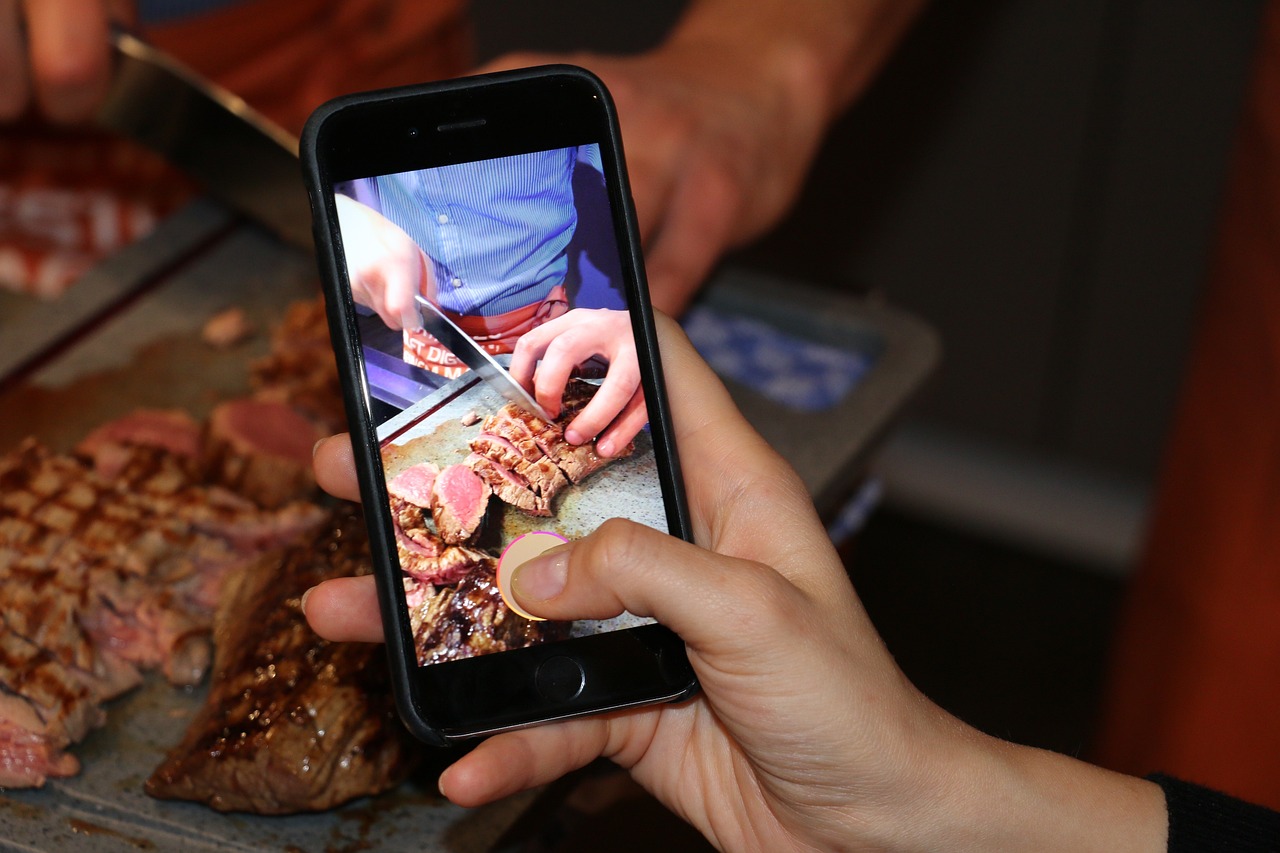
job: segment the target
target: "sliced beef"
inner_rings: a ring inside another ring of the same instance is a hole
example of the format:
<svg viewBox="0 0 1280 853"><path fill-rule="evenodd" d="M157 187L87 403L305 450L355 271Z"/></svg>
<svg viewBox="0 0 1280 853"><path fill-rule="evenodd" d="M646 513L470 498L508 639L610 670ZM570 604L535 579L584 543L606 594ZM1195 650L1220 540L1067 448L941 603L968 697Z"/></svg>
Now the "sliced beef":
<svg viewBox="0 0 1280 853"><path fill-rule="evenodd" d="M0 720L0 764L31 785L74 766L60 751L99 719L103 702L139 684L142 669L161 669L174 684L198 684L211 661L210 631L214 601L225 574L247 563L267 542L313 528L325 512L308 504L267 511L225 490L200 484L190 457L160 446L115 437L87 446L87 459L55 454L31 439L0 459L0 611L3 615L4 666L0 666L0 690L10 711L27 706L48 726L34 730L7 714ZM100 476L101 448L113 447L112 478Z"/></svg>
<svg viewBox="0 0 1280 853"><path fill-rule="evenodd" d="M410 610L419 663L423 665L532 646L540 643L568 638L571 622L533 622L518 615L505 604L497 587L496 572L497 561L490 557L464 577L455 587L445 587L432 592L422 589L410 590L406 583L407 599L420 603Z"/></svg>
<svg viewBox="0 0 1280 853"><path fill-rule="evenodd" d="M547 499L530 488L528 482L522 477L493 459L473 452L464 461L490 486L492 493L504 502L516 507L530 515L546 517L551 515L550 505Z"/></svg>
<svg viewBox="0 0 1280 853"><path fill-rule="evenodd" d="M437 465L428 462L418 464L407 468L390 481L387 485L389 495L417 507L430 509L432 496L432 489L439 472Z"/></svg>
<svg viewBox="0 0 1280 853"><path fill-rule="evenodd" d="M226 487L264 507L278 507L292 501L309 497L316 487L312 470L312 449L323 434L316 424L285 402L253 399L240 399L220 404L212 411L207 422L202 461L209 481Z"/></svg>
<svg viewBox="0 0 1280 853"><path fill-rule="evenodd" d="M390 499L397 544L397 552L401 568L407 575L428 584L447 584L457 582L487 556L484 552L462 545L454 545L447 543L427 527L424 512L422 508L393 497Z"/></svg>
<svg viewBox="0 0 1280 853"><path fill-rule="evenodd" d="M456 545L467 541L475 534L484 518L490 495L490 488L470 467L458 464L445 467L435 479L432 487L430 508L437 533L444 542Z"/></svg>
<svg viewBox="0 0 1280 853"><path fill-rule="evenodd" d="M346 422L336 364L331 346L323 299L318 298L294 303L288 309L282 321L272 332L271 353L253 365L251 379L255 398L285 403L316 422L327 435L345 428Z"/></svg>
<svg viewBox="0 0 1280 853"><path fill-rule="evenodd" d="M200 453L202 427L198 421L185 411L140 409L98 427L76 445L76 453L93 461L95 470L103 479L111 480L119 476L123 467L132 459L131 448L140 447L160 448L174 458L194 461Z"/></svg>
<svg viewBox="0 0 1280 853"><path fill-rule="evenodd" d="M146 783L147 792L160 798L195 800L219 810L280 814L325 809L391 788L407 775L419 753L395 716L383 650L374 644L330 643L311 632L300 610L301 594L327 578L366 573L370 558L363 525L355 509L337 509L320 537L264 557L231 578L215 619L216 658L208 698L183 739Z"/></svg>
<svg viewBox="0 0 1280 853"><path fill-rule="evenodd" d="M563 429L586 405L597 390L597 386L574 378L566 387L562 413L556 421L550 423L509 403L483 421L480 433L468 443L472 453L466 461L500 499L532 515L551 516L556 495L571 483L579 483L617 458L628 456L634 452L634 442L614 457L602 457L595 450L594 442L575 446L565 440Z"/></svg>

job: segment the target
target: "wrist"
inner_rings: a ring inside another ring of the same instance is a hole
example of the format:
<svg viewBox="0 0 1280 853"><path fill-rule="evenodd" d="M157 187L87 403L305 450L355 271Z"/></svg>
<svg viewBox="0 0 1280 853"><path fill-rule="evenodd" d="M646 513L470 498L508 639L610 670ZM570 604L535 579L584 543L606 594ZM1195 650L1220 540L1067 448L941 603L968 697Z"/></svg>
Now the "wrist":
<svg viewBox="0 0 1280 853"><path fill-rule="evenodd" d="M1109 771L1057 753L1008 743L973 731L968 744L967 759L953 763L943 804L941 834L929 840L952 850L1050 851L1149 851L1165 851L1167 844L1167 812L1162 791L1152 782Z"/></svg>

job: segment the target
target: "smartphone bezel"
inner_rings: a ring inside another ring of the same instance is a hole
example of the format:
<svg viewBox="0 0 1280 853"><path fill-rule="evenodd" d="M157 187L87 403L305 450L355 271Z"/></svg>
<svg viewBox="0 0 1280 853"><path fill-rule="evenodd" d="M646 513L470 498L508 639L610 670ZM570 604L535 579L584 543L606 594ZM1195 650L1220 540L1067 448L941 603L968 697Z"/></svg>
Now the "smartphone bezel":
<svg viewBox="0 0 1280 853"><path fill-rule="evenodd" d="M680 638L663 626L651 625L422 667L417 666L376 434L368 409L368 388L335 208L333 185L339 181L598 142L637 347L669 532L688 541L692 535L670 418L636 222L614 106L603 84L587 70L559 64L343 97L322 106L309 120L300 143L328 315L355 452L382 612L396 615L384 624L397 702L403 720L421 741L438 744L559 719L684 698L698 689ZM585 685L575 697L553 701L541 696L534 684L538 668L550 658L567 656L583 668Z"/></svg>

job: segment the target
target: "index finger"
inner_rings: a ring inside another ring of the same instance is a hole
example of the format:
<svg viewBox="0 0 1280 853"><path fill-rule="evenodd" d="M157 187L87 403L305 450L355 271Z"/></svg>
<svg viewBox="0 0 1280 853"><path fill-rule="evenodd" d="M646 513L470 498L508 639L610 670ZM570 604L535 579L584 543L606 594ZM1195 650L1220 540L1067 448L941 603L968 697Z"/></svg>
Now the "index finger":
<svg viewBox="0 0 1280 853"><path fill-rule="evenodd" d="M108 11L104 0L32 0L25 5L32 83L42 111L52 120L70 123L89 119L106 95L111 71L110 51L108 45Z"/></svg>

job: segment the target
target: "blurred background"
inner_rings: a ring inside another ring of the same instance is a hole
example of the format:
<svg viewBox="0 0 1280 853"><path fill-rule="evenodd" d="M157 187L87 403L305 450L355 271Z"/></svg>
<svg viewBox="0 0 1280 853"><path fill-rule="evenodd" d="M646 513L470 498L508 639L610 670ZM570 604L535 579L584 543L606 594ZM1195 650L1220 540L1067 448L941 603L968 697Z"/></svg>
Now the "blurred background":
<svg viewBox="0 0 1280 853"><path fill-rule="evenodd" d="M954 713L993 734L1078 755L1088 748L1112 620L1142 542L1146 513L1182 371L1263 3L1199 0L968 0L935 0L869 92L834 126L794 213L777 229L728 261L781 277L881 298L928 321L942 336L942 364L889 436L873 464L884 498L862 532L842 548L854 583L894 654L920 688ZM635 4L478 0L474 3L482 59L516 48L638 50L656 43L684 5L673 0Z"/></svg>

